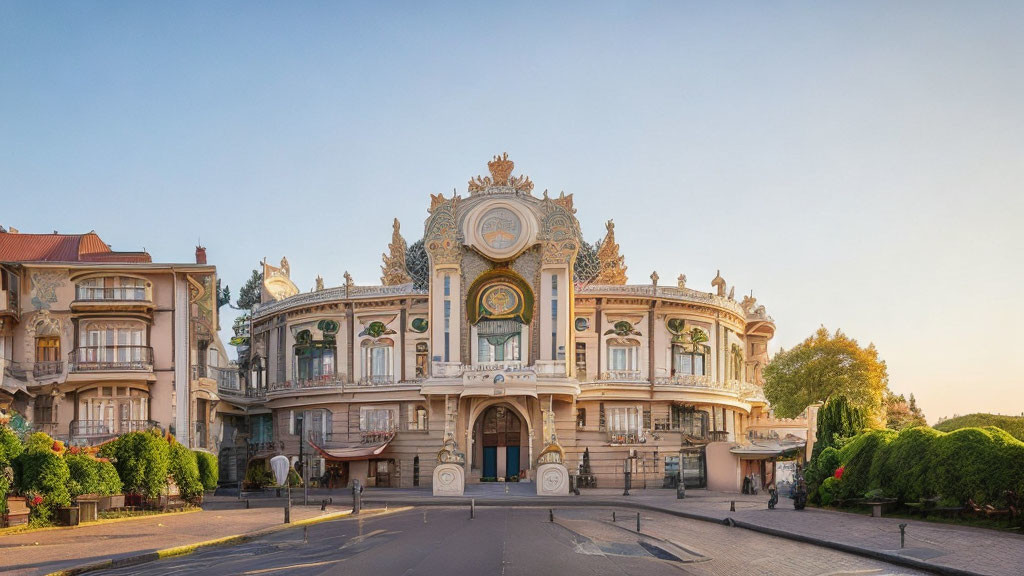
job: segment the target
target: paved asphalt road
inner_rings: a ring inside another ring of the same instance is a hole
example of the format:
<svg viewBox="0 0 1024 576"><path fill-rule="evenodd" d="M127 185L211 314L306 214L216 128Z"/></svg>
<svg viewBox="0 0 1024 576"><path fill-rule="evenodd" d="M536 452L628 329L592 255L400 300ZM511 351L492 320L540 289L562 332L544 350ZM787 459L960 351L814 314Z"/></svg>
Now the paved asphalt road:
<svg viewBox="0 0 1024 576"><path fill-rule="evenodd" d="M654 513L642 513L642 536L635 533L636 511L616 509L617 523L611 523L612 509L555 509L555 523L549 522L547 508L478 508L476 518L470 521L467 508L413 508L375 517L349 518L317 524L304 529L298 528L280 532L242 545L206 549L190 555L100 573L113 575L256 574L319 575L323 574L410 575L596 575L730 575L747 574L788 576L922 574L876 561L743 530Z"/></svg>

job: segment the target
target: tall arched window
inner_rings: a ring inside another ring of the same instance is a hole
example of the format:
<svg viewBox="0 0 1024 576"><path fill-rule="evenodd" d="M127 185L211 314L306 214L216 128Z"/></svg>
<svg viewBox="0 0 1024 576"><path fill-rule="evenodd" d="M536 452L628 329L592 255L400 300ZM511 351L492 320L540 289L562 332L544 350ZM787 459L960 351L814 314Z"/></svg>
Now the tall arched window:
<svg viewBox="0 0 1024 576"><path fill-rule="evenodd" d="M388 338L382 338L375 341L365 340L361 345L363 353L362 372L362 384L388 384L394 381L392 365L394 342Z"/></svg>
<svg viewBox="0 0 1024 576"><path fill-rule="evenodd" d="M294 346L295 368L295 379L300 380L311 380L331 377L335 375L336 361L336 345L333 337L320 340L313 340L309 330L302 330L296 336L296 342Z"/></svg>

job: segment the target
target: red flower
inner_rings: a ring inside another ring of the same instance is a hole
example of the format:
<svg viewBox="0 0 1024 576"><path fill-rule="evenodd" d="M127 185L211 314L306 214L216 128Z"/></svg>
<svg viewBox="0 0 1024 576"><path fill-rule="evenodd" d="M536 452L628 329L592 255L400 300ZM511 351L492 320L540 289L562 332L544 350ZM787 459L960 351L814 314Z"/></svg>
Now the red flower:
<svg viewBox="0 0 1024 576"><path fill-rule="evenodd" d="M837 468L834 474L834 477L838 480L842 478L844 471L844 466L839 466L841 467Z"/></svg>
<svg viewBox="0 0 1024 576"><path fill-rule="evenodd" d="M39 505L43 502L43 498L41 496L37 495L31 500L31 505L34 507Z"/></svg>

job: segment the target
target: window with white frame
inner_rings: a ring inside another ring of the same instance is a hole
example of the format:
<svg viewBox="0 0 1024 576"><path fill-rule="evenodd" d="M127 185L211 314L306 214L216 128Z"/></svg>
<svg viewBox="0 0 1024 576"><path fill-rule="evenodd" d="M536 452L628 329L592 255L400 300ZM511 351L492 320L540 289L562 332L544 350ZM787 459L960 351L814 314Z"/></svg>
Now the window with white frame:
<svg viewBox="0 0 1024 576"><path fill-rule="evenodd" d="M369 383L390 383L393 379L392 363L394 342L385 338L375 342L365 341L362 345L363 352L362 373L363 380Z"/></svg>
<svg viewBox="0 0 1024 576"><path fill-rule="evenodd" d="M606 424L609 432L616 433L634 433L638 432L640 425L639 417L640 413L637 407L611 407L606 409Z"/></svg>
<svg viewBox="0 0 1024 576"><path fill-rule="evenodd" d="M705 355L702 353L695 353L688 350L683 345L673 345L673 350L672 367L673 375L705 375Z"/></svg>
<svg viewBox="0 0 1024 576"><path fill-rule="evenodd" d="M395 410L391 408L361 407L360 412L359 426L361 432L388 432L394 430L395 424L394 418Z"/></svg>
<svg viewBox="0 0 1024 576"><path fill-rule="evenodd" d="M143 348L146 344L145 329L141 323L87 323L82 326L79 335L79 348L77 360L83 362L127 362L143 360Z"/></svg>
<svg viewBox="0 0 1024 576"><path fill-rule="evenodd" d="M607 346L608 366L608 371L635 371L639 370L639 342L629 339L614 339L609 341Z"/></svg>

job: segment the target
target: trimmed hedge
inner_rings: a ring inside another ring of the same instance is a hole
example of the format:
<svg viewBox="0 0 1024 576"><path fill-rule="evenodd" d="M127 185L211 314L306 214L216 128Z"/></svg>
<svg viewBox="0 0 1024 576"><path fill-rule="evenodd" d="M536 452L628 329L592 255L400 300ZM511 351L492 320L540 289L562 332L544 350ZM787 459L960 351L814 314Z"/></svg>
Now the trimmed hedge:
<svg viewBox="0 0 1024 576"><path fill-rule="evenodd" d="M171 442L169 449L170 454L168 472L177 485L181 498L190 503L196 504L201 501L203 493L203 485L201 481L195 454L185 446L177 442Z"/></svg>
<svg viewBox="0 0 1024 576"><path fill-rule="evenodd" d="M6 514L6 499L14 484L14 479L15 475L13 466L14 460L22 453L22 448L21 443L14 431L5 425L0 425L0 515Z"/></svg>
<svg viewBox="0 0 1024 576"><path fill-rule="evenodd" d="M1024 493L1024 444L1003 430L995 427L961 429L947 433L924 427L911 427L897 433L890 430L872 430L855 437L838 451L839 463L845 469L842 478L832 482L825 471L835 463L831 452L824 450L808 467L809 492L824 505L826 497L848 499L864 497L867 493L880 494L905 502L915 502L924 498L941 497L944 504L961 505L971 498L977 505L1006 506L1005 490Z"/></svg>
<svg viewBox="0 0 1024 576"><path fill-rule="evenodd" d="M109 462L101 461L84 454L69 454L65 457L70 473L69 491L73 498L84 494L96 494L102 496L107 496L120 493L122 484L113 465Z"/></svg>
<svg viewBox="0 0 1024 576"><path fill-rule="evenodd" d="M68 487L70 480L70 473L68 465L62 456L63 444L55 441L46 434L39 432L32 435L27 439L25 449L16 459L15 482L22 494L32 497L37 495L42 498L40 503L31 507L30 520L36 523L52 523L57 508L71 505L71 497Z"/></svg>
<svg viewBox="0 0 1024 576"><path fill-rule="evenodd" d="M219 476L218 460L217 457L209 453L201 451L194 451L197 462L199 471L199 475L204 489L208 491L215 490L218 484Z"/></svg>
<svg viewBox="0 0 1024 576"><path fill-rule="evenodd" d="M116 470L126 492L141 494L148 498L157 497L165 490L170 460L170 450L168 442L158 430L143 432L130 432L103 446L100 452L101 456L113 459Z"/></svg>

